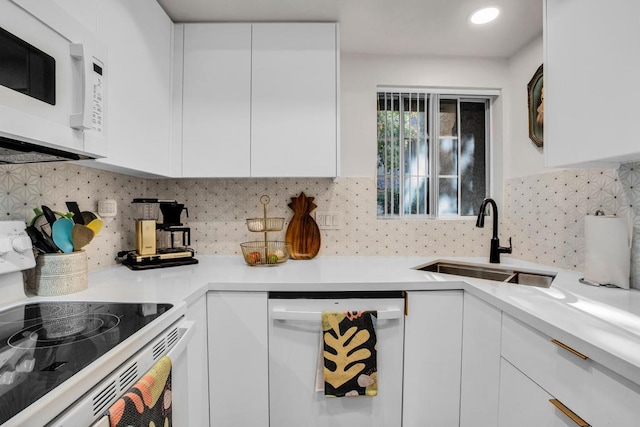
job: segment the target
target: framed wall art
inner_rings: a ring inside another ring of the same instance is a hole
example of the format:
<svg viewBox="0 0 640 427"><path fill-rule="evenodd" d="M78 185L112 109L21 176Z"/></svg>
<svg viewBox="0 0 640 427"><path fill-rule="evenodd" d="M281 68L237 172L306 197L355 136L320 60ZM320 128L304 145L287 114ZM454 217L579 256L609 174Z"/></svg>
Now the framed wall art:
<svg viewBox="0 0 640 427"><path fill-rule="evenodd" d="M544 111L544 96L543 73L543 65L540 65L527 86L528 96L528 111L529 137L538 148L543 146Z"/></svg>

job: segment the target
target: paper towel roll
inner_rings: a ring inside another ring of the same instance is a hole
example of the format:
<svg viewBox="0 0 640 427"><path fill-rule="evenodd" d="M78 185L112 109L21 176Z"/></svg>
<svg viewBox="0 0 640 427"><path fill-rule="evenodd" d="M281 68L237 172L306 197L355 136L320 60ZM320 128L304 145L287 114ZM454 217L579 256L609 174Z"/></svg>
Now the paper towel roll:
<svg viewBox="0 0 640 427"><path fill-rule="evenodd" d="M585 279L600 284L612 284L629 290L631 236L629 224L627 217L587 215L585 219Z"/></svg>

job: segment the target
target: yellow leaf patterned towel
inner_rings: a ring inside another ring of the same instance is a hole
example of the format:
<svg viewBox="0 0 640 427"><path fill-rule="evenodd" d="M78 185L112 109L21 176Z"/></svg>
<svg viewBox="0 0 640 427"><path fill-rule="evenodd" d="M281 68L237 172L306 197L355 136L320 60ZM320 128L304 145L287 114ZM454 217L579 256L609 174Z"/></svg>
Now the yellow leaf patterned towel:
<svg viewBox="0 0 640 427"><path fill-rule="evenodd" d="M377 311L353 311L351 312L322 312L325 393L326 397L345 397L365 395L370 396L377 396L377 364L376 335Z"/></svg>
<svg viewBox="0 0 640 427"><path fill-rule="evenodd" d="M168 356L163 356L146 374L109 408L108 413L111 427L149 426L162 427L168 427L172 426L171 393L171 374L172 362Z"/></svg>

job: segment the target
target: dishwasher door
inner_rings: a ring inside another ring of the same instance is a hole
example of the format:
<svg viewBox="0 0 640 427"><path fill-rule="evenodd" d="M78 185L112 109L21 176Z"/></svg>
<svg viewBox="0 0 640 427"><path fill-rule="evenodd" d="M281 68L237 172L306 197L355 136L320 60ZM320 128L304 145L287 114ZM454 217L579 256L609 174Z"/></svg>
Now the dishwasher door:
<svg viewBox="0 0 640 427"><path fill-rule="evenodd" d="M359 293L270 294L269 305L269 367L270 427L292 427L296 426L317 427L400 427L402 414L403 354L404 328L404 300L402 292L357 292ZM321 338L321 311L341 311L378 310L378 319L376 333L377 341L378 395L371 397L367 396L332 398L325 397L324 391L316 391L316 375L319 363Z"/></svg>

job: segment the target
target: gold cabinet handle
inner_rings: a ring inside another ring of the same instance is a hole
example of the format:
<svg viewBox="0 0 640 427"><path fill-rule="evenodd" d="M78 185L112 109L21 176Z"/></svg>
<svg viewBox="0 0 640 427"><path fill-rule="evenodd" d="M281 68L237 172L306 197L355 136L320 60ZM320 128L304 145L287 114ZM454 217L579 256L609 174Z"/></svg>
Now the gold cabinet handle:
<svg viewBox="0 0 640 427"><path fill-rule="evenodd" d="M577 351L563 343L555 339L551 339L551 342L564 349L579 357L584 360L588 360L588 356L585 355Z"/></svg>
<svg viewBox="0 0 640 427"><path fill-rule="evenodd" d="M405 291L403 292L404 304L404 313L405 317L408 316L409 306L409 297L407 292Z"/></svg>
<svg viewBox="0 0 640 427"><path fill-rule="evenodd" d="M590 427L590 424L585 421L559 401L560 400L554 399L548 400L559 410L565 415L569 418L577 425L580 427Z"/></svg>

